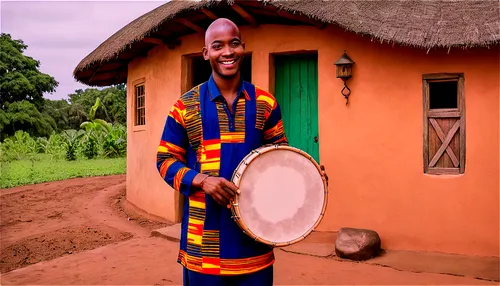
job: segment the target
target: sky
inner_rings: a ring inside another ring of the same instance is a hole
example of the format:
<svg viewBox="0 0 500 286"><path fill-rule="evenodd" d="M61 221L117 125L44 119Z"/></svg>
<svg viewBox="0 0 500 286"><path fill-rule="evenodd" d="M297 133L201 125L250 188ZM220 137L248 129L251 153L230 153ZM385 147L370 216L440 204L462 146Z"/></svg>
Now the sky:
<svg viewBox="0 0 500 286"><path fill-rule="evenodd" d="M90 87L77 82L73 77L72 73L80 61L114 33L138 17L163 4L168 1L92 1L88 0L82 1L43 1L39 0L31 1L22 1L0 0L0 32L10 34L13 39L21 39L28 47L24 54L40 61L40 71L54 77L59 84L55 93L43 95L49 99L63 99L78 89L84 89Z"/></svg>

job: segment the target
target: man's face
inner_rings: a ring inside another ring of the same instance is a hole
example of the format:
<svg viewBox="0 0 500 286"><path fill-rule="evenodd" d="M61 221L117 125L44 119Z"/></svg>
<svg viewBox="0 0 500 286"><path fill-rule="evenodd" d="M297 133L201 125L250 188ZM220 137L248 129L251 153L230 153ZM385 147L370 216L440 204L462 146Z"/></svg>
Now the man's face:
<svg viewBox="0 0 500 286"><path fill-rule="evenodd" d="M227 23L219 23L207 31L205 46L203 50L204 59L209 61L214 72L223 78L233 78L234 76L238 76L244 55L244 43L241 41L239 32L236 26Z"/></svg>

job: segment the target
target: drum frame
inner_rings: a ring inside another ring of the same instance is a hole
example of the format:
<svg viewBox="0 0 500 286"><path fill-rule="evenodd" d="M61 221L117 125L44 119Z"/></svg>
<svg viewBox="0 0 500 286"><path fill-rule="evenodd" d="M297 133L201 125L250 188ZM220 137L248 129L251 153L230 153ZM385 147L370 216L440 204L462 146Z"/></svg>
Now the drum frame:
<svg viewBox="0 0 500 286"><path fill-rule="evenodd" d="M284 144L271 144L269 145L265 145L253 150L246 156L243 159L236 168L232 177L232 182L239 188L241 179L244 175L245 169L252 163L254 159L263 154L274 151L279 149L292 151L300 154L309 159L317 169L320 174L323 181L324 191L324 200L320 215L316 221L310 229L300 237L286 242L279 243L267 240L258 236L252 232L241 218L241 215L238 202L238 195L236 195L231 204L232 217L245 234L249 236L253 239L259 242L276 247L288 246L304 240L309 234L313 232L323 219L326 209L328 201L328 183L326 173L316 161L314 158L304 151L294 147Z"/></svg>

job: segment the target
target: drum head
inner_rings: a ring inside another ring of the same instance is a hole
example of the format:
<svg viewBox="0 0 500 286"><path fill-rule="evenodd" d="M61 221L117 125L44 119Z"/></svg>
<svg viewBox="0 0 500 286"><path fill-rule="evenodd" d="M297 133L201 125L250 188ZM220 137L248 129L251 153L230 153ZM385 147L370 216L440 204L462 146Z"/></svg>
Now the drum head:
<svg viewBox="0 0 500 286"><path fill-rule="evenodd" d="M284 149L278 149L270 146L267 151L255 156L250 156L250 161L242 173L239 182L241 193L237 198L240 220L253 235L271 244L286 245L303 238L312 231L322 218L325 201L325 185L317 164L309 159L309 155L299 150L294 151L291 147Z"/></svg>

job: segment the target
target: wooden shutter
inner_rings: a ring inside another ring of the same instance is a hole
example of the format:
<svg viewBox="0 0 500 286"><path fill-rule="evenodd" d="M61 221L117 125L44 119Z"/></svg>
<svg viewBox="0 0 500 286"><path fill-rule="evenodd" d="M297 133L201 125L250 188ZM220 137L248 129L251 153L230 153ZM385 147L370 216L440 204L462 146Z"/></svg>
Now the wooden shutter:
<svg viewBox="0 0 500 286"><path fill-rule="evenodd" d="M464 79L463 74L428 74L423 76L424 129L424 140L423 144L424 158L424 172L430 174L462 174L465 170L465 112ZM448 101L442 102L442 94L446 94ZM430 103L434 100L440 102L437 107ZM446 84L453 87L456 85L456 89L447 89ZM451 93L456 95L456 102L450 96ZM439 86L433 91L431 86Z"/></svg>

